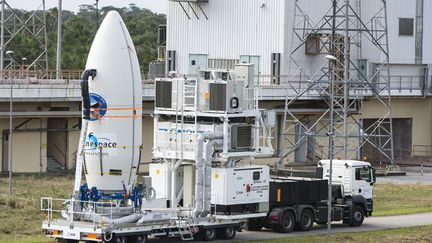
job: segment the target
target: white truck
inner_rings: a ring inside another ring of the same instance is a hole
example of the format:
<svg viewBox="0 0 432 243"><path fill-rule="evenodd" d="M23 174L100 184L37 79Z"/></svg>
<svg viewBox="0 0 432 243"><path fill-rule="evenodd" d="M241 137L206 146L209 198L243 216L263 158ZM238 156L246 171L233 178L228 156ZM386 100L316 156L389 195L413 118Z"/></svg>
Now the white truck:
<svg viewBox="0 0 432 243"><path fill-rule="evenodd" d="M314 222L318 224L327 224L328 196L328 182L330 167L330 160L323 160L318 162L317 175L318 179L295 177L275 177L270 180L270 209L267 217L251 219L249 225L249 230L259 230L263 227L270 228L278 232L288 233L294 229L305 231L312 229ZM373 209L373 185L376 181L375 176L375 170L368 162L349 160L333 160L332 186L333 190L332 197L330 204L332 208L332 221L343 221L343 223L354 227L362 225L364 218L372 215Z"/></svg>

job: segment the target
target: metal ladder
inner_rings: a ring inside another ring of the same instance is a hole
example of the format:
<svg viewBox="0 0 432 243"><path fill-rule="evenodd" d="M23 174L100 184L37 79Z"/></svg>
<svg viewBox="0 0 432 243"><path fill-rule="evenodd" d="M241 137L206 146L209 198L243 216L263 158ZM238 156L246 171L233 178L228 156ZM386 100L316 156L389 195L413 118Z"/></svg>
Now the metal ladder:
<svg viewBox="0 0 432 243"><path fill-rule="evenodd" d="M184 87L183 105L183 109L186 110L196 110L197 106L197 100L196 96L197 92L197 81L195 80L185 80Z"/></svg>
<svg viewBox="0 0 432 243"><path fill-rule="evenodd" d="M191 225L192 219L190 216L181 217L179 213L178 219L179 223L179 227L178 228L181 239L186 241L187 240L194 240L192 229L194 227ZM185 225L182 225L182 221L184 220L185 217L186 219Z"/></svg>

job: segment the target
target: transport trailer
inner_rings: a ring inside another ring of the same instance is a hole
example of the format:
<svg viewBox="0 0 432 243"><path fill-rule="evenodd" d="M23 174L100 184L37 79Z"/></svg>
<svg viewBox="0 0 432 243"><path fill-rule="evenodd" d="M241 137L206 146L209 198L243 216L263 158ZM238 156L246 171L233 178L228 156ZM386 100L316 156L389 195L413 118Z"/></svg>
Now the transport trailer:
<svg viewBox="0 0 432 243"><path fill-rule="evenodd" d="M320 224L326 224L328 216L328 181L329 161L323 160L318 163L317 175L322 178L282 177L275 177L271 178L270 183L269 201L270 209L268 215L263 218L254 218L249 221L248 229L252 231L257 231L265 227L281 233L288 233L293 230L306 231L313 229L313 223ZM343 221L343 223L353 227L361 226L365 217L372 216L373 208L373 185L375 181L375 171L368 162L347 160L333 160L333 189L331 206L332 208L332 221Z"/></svg>
<svg viewBox="0 0 432 243"><path fill-rule="evenodd" d="M102 220L101 215L110 218L110 214L116 210L116 205L107 210L106 202L104 203L105 213L97 213L95 209L71 213L61 209L57 210L53 205L60 206L71 202L47 197L41 199L42 211L47 212L47 219L43 222L42 227L46 236L63 242L76 243L80 241L93 242L99 242L142 243L147 242L148 237L164 238L171 237L176 237L182 240L197 240L212 241L217 239L224 240L230 240L234 238L237 232L246 227L248 219L259 217L265 217L267 213L259 213L243 215L216 215L212 214L205 218L194 218L190 217L192 211L189 209L179 209L174 212L170 210L146 210L127 217L136 217L140 219L134 223L126 222L110 221L106 219ZM102 207L102 203L90 202L97 208ZM65 214L74 215L74 217L65 216ZM81 203L81 201L76 201L76 203ZM80 217L80 220L74 219Z"/></svg>

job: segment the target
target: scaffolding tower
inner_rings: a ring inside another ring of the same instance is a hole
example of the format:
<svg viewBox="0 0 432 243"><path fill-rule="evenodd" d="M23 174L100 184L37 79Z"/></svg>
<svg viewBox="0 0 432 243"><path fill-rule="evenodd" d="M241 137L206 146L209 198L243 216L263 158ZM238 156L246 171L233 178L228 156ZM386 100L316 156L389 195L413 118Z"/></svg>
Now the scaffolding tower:
<svg viewBox="0 0 432 243"><path fill-rule="evenodd" d="M0 46L0 71L15 69L32 70L41 72L42 76L47 74L48 70L48 56L46 15L45 0L41 0L41 3L36 10L24 13L19 10L15 9L5 0L0 0L1 8L1 24L0 29L1 33L0 37L1 41ZM33 55L17 56L6 55L6 52L13 53L20 51L17 45L22 39L34 42L36 53L33 53ZM8 61L5 62L6 57Z"/></svg>
<svg viewBox="0 0 432 243"><path fill-rule="evenodd" d="M282 166L287 161L297 161L315 162L320 159L330 158L331 152L334 158L363 160L366 156L368 160L393 164L393 151L389 64L389 54L386 12L386 1L364 0L327 0L325 8L317 18L317 10L307 11L314 7L307 0L296 0L295 4L289 64L289 75L286 85L287 92L284 109L282 153L276 166ZM373 103L379 114L363 114L360 119L361 106L366 98ZM362 58L367 55L368 60ZM319 1L321 5L325 1Z"/></svg>

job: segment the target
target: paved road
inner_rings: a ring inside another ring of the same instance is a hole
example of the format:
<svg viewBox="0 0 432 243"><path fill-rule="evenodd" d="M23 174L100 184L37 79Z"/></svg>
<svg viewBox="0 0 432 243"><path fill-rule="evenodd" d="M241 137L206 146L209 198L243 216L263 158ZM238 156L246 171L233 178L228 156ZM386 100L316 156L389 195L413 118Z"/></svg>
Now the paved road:
<svg viewBox="0 0 432 243"><path fill-rule="evenodd" d="M420 213L422 214L417 214L398 216L374 217L366 218L364 224L360 227L351 227L338 223L332 224L333 232L352 232L369 231L400 228L417 226L432 225L432 213ZM318 226L316 225L313 230L306 232L298 232L294 231L288 234L275 233L269 230L265 230L258 232L250 232L246 231L238 233L234 241L242 241L265 240L287 237L313 235L326 234L326 226ZM148 243L158 243L167 242L176 243L181 241L176 239L164 240L150 239ZM217 242L227 242L225 241L214 241Z"/></svg>
<svg viewBox="0 0 432 243"><path fill-rule="evenodd" d="M390 176L378 177L377 179L377 183L384 183L403 184L419 184L432 185L432 173L424 173L423 176L418 172L407 172L407 176Z"/></svg>

